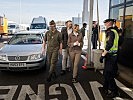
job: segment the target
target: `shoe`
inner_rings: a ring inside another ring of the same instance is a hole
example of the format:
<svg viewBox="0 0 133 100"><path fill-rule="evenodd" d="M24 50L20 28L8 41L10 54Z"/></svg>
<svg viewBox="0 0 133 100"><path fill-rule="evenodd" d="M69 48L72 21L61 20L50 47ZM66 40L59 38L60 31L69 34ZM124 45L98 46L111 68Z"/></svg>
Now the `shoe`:
<svg viewBox="0 0 133 100"><path fill-rule="evenodd" d="M100 90L106 95L108 95L109 91L103 87L99 87Z"/></svg>
<svg viewBox="0 0 133 100"><path fill-rule="evenodd" d="M67 73L68 72L72 71L71 70L70 67L66 68Z"/></svg>
<svg viewBox="0 0 133 100"><path fill-rule="evenodd" d="M73 78L72 81L72 83L77 83L78 82L76 78Z"/></svg>
<svg viewBox="0 0 133 100"><path fill-rule="evenodd" d="M52 74L52 78L55 78L53 79L57 78L56 72L53 72Z"/></svg>
<svg viewBox="0 0 133 100"><path fill-rule="evenodd" d="M61 70L61 73L59 74L64 75L66 74L66 71L65 70Z"/></svg>
<svg viewBox="0 0 133 100"><path fill-rule="evenodd" d="M47 80L47 82L50 82L52 79L53 77L55 79L57 76L55 72L52 72L52 73L48 75Z"/></svg>
<svg viewBox="0 0 133 100"><path fill-rule="evenodd" d="M87 66L82 66L82 69L86 69L84 70L88 69Z"/></svg>
<svg viewBox="0 0 133 100"><path fill-rule="evenodd" d="M119 97L120 96L118 92L114 93L116 92L112 92L108 94L107 97L112 98Z"/></svg>
<svg viewBox="0 0 133 100"><path fill-rule="evenodd" d="M50 82L52 77L52 74L49 74L47 78L47 82Z"/></svg>

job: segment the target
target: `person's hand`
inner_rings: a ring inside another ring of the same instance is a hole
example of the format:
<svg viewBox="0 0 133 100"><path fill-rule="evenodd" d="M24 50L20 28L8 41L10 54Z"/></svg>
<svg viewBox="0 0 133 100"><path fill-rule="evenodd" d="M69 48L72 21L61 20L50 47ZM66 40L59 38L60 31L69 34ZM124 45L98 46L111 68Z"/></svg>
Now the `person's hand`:
<svg viewBox="0 0 133 100"><path fill-rule="evenodd" d="M79 41L76 41L77 46L79 43Z"/></svg>
<svg viewBox="0 0 133 100"><path fill-rule="evenodd" d="M101 64L102 62L103 64L103 61L105 57L106 56L101 56L99 60Z"/></svg>
<svg viewBox="0 0 133 100"><path fill-rule="evenodd" d="M42 49L42 54L45 55L45 49Z"/></svg>
<svg viewBox="0 0 133 100"><path fill-rule="evenodd" d="M77 40L75 43L74 41L74 46L79 45L79 42Z"/></svg>

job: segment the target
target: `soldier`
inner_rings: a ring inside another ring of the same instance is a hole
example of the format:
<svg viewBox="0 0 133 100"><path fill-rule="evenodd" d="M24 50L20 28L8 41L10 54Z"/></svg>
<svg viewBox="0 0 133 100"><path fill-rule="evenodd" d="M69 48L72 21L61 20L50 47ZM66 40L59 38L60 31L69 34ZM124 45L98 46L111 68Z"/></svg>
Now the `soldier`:
<svg viewBox="0 0 133 100"><path fill-rule="evenodd" d="M44 49L43 47L43 52L44 52L46 45L47 42L47 53L50 67L49 74L47 78L47 81L50 82L53 75L56 76L55 71L56 64L58 60L58 52L59 50L61 54L62 50L62 40L61 33L56 29L56 25L54 21L55 20L50 21L49 26L50 24L50 30L45 33L44 41L43 45Z"/></svg>
<svg viewBox="0 0 133 100"><path fill-rule="evenodd" d="M103 63L103 59L105 58L105 62L104 71L103 76L104 74L104 83L103 87L104 91L107 95L107 96L112 98L118 96L118 91L116 83L114 78L116 77L117 71L118 70L117 63L117 59L118 43L119 37L117 32L113 27L114 20L112 19L106 19L104 22L105 25L107 29L105 32L106 33L105 46L105 50L103 52L101 57L100 58L100 62ZM110 92L112 93L108 93L108 90L112 91Z"/></svg>

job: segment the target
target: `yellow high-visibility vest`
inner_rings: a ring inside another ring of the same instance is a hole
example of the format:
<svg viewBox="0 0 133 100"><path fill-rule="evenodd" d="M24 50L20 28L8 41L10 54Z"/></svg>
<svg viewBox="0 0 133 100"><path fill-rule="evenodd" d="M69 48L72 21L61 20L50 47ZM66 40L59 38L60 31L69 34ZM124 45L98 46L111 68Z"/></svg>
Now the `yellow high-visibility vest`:
<svg viewBox="0 0 133 100"><path fill-rule="evenodd" d="M111 31L113 31L115 35L113 46L111 48L108 52L110 53L117 52L118 48L118 43L119 37L118 33L115 29L111 29ZM106 45L106 41L107 43L108 39L107 37L105 40L105 47Z"/></svg>

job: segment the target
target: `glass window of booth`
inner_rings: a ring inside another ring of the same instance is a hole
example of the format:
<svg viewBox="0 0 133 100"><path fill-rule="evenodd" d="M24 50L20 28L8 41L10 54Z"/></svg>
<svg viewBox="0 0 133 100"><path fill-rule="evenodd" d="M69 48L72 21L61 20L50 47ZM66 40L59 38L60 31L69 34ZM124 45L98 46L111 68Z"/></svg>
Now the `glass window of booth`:
<svg viewBox="0 0 133 100"><path fill-rule="evenodd" d="M133 3L131 4L127 4L126 6L125 19L125 37L128 38L133 38Z"/></svg>
<svg viewBox="0 0 133 100"><path fill-rule="evenodd" d="M117 22L119 22L119 26L117 27L122 28L122 23L123 25L122 21L123 23L123 16L124 10L124 6L118 6L120 7L115 7L110 9L110 18L116 19Z"/></svg>
<svg viewBox="0 0 133 100"><path fill-rule="evenodd" d="M117 5L125 2L123 1L125 0L111 0L111 6Z"/></svg>

